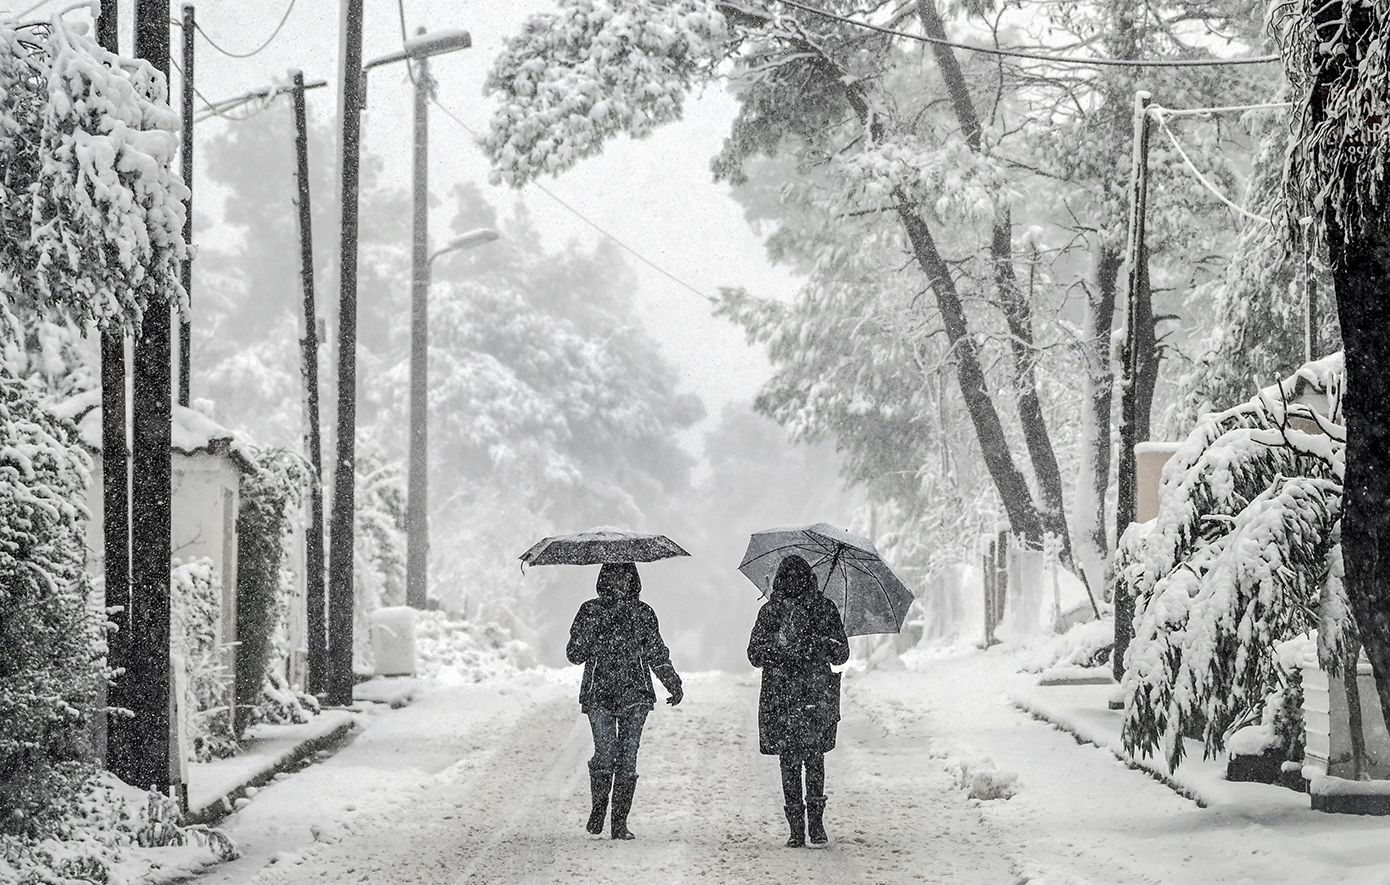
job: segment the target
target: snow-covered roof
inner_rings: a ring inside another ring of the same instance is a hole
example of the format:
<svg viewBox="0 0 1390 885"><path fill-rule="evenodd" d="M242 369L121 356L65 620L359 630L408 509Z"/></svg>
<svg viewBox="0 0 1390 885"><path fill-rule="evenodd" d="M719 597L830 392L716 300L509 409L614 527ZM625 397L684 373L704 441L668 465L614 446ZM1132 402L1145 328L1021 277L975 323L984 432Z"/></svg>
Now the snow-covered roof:
<svg viewBox="0 0 1390 885"><path fill-rule="evenodd" d="M196 410L172 404L171 449L190 455L202 452L228 456L244 471L254 470L254 461L248 447L231 431ZM101 390L92 390L55 403L48 410L56 416L74 421L82 444L94 452L101 452L102 432Z"/></svg>

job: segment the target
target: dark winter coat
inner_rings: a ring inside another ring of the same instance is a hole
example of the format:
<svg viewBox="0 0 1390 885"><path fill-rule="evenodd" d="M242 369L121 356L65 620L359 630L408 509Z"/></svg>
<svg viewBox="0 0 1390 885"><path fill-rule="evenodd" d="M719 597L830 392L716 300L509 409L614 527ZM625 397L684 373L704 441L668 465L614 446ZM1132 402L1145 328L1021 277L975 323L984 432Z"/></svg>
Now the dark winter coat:
<svg viewBox="0 0 1390 885"><path fill-rule="evenodd" d="M620 710L640 703L651 709L656 701L650 674L655 673L667 690L674 694L680 689L681 681L670 660L669 652L660 635L657 617L652 607L638 599L602 595L581 605L572 625L566 653L570 663L585 665L579 698L584 713L593 708Z"/></svg>
<svg viewBox="0 0 1390 885"><path fill-rule="evenodd" d="M762 754L799 756L830 751L835 746L839 709L840 676L829 667L847 662L850 648L835 604L813 589L809 592L795 595L775 591L760 610L750 638L747 655L752 666L763 669L758 712L760 747Z"/></svg>

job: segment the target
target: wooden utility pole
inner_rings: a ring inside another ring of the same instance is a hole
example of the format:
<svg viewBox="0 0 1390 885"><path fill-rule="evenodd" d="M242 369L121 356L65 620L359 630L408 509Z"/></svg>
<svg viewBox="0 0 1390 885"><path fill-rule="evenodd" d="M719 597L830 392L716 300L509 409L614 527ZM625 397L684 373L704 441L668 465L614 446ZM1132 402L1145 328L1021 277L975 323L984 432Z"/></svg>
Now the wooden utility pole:
<svg viewBox="0 0 1390 885"><path fill-rule="evenodd" d="M183 14L181 27L183 76L181 95L182 133L180 169L188 194L185 206L186 214L183 232L185 242L192 244L193 228L193 200L194 138L193 129L195 6L192 0L185 0L182 9ZM187 408L190 402L192 279L192 254L186 256L181 265L181 282L189 308L181 316L179 326L178 404Z"/></svg>
<svg viewBox="0 0 1390 885"><path fill-rule="evenodd" d="M356 404L356 323L359 173L361 112L363 80L362 58L363 0L342 0L340 63L341 98L340 191L341 216L339 301L336 450L330 531L328 613L329 678L325 693L329 704L345 706L352 702L353 614L354 592L353 558Z"/></svg>
<svg viewBox="0 0 1390 885"><path fill-rule="evenodd" d="M1126 260L1126 285L1127 311L1118 459L1117 539L1134 520L1137 506L1135 445L1149 437L1150 421L1149 413L1157 371L1156 346L1145 239L1148 186L1148 156L1151 128L1149 116L1150 94L1144 90L1135 93L1129 226ZM1118 682L1124 673L1123 658L1131 637L1134 601L1117 586L1114 602L1114 647L1112 653L1112 669Z"/></svg>
<svg viewBox="0 0 1390 885"><path fill-rule="evenodd" d="M108 638L107 662L115 670L128 671L131 664L131 614L129 490L129 445L127 437L126 358L126 333L118 322L111 322L101 333L103 519L104 592L106 607L115 609L110 617L116 628ZM119 714L107 717L106 759L108 767L119 776L130 781L133 752L130 728ZM103 0L97 20L97 39L104 50L119 54L119 0ZM110 708L130 709L129 680L117 676L109 690L106 702Z"/></svg>
<svg viewBox="0 0 1390 885"><path fill-rule="evenodd" d="M165 788L176 784L178 760L171 758L170 673L171 441L171 300L168 292L156 293L144 313L134 346L132 418L130 650L125 692L134 716L129 722L131 755L126 771L117 773L139 788ZM168 0L136 0L134 55L147 61L167 78L170 65L170 36Z"/></svg>
<svg viewBox="0 0 1390 885"><path fill-rule="evenodd" d="M421 59L415 69L414 111L413 205L409 449L406 510L407 556L406 605L423 610L427 606L428 498L427 412L428 406L428 292L430 287L428 245L428 105L434 86L427 59Z"/></svg>
<svg viewBox="0 0 1390 885"><path fill-rule="evenodd" d="M303 296L304 336L301 340L305 398L306 430L305 445L312 472L309 485L309 524L306 531L306 606L308 641L308 692L314 695L324 693L327 684L328 658L324 570L323 480L318 377L318 338L314 278L305 85L302 70L293 71L292 105L295 126L296 200L301 258L301 280Z"/></svg>

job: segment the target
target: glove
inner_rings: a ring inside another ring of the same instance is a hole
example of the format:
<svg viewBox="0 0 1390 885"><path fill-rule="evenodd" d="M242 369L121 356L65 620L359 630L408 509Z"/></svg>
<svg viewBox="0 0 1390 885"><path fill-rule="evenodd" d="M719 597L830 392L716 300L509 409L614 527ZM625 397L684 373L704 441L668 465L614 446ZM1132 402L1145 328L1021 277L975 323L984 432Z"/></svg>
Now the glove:
<svg viewBox="0 0 1390 885"><path fill-rule="evenodd" d="M666 700L666 703L672 706L676 706L680 704L683 698L683 689L678 685L671 689L670 688L669 696Z"/></svg>

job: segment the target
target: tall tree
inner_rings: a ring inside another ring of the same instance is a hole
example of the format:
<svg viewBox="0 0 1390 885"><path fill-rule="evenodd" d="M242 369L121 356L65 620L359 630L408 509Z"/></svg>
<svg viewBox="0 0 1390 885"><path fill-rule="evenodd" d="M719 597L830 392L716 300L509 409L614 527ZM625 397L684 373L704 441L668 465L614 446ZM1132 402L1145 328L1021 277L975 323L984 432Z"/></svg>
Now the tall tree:
<svg viewBox="0 0 1390 885"><path fill-rule="evenodd" d="M1382 710L1390 720L1390 576L1382 565L1383 539L1390 538L1390 429L1383 412L1390 393L1390 297L1390 222L1384 211L1390 188L1383 172L1390 150L1384 135L1385 120L1390 116L1390 68L1384 52L1384 36L1390 27L1390 7L1385 2L1359 3L1290 1L1276 4L1270 13L1294 90L1294 124L1287 181L1293 218L1310 217L1318 238L1328 251L1345 354L1346 391L1343 403L1347 441L1341 534L1346 590L1362 645L1374 672Z"/></svg>

